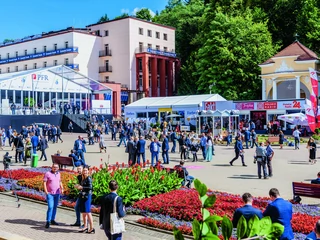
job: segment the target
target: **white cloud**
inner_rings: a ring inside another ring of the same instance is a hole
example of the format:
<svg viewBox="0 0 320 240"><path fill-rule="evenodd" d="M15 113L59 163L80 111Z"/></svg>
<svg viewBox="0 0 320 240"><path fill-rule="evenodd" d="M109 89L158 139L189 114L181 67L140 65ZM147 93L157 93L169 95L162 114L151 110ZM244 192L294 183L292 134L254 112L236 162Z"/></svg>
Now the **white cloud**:
<svg viewBox="0 0 320 240"><path fill-rule="evenodd" d="M134 15L136 15L137 12L146 7L138 8L140 7L136 7L136 9L135 7L131 14ZM154 11L153 13L153 11L149 9L149 11L152 17L154 17L156 15Z"/></svg>
<svg viewBox="0 0 320 240"><path fill-rule="evenodd" d="M127 13L127 14L131 11L128 9L121 9L121 12L122 14Z"/></svg>

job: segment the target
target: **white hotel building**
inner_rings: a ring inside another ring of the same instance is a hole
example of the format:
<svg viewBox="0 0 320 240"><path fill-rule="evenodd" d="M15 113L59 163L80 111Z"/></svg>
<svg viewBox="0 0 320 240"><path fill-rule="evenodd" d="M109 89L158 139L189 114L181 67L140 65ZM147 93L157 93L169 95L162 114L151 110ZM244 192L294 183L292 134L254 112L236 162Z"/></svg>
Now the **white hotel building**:
<svg viewBox="0 0 320 240"><path fill-rule="evenodd" d="M76 29L72 27L58 31L53 31L20 39L4 44L0 44L0 74L17 72L26 70L50 67L57 65L65 65L85 75L106 85L114 90L113 97L119 98L118 107L120 102L120 95L123 104L128 102L147 96L172 96L176 90L175 73L179 67L179 62L175 53L175 28L161 25L131 17L127 17L97 24L93 24L81 29ZM95 96L100 100L103 96Z"/></svg>

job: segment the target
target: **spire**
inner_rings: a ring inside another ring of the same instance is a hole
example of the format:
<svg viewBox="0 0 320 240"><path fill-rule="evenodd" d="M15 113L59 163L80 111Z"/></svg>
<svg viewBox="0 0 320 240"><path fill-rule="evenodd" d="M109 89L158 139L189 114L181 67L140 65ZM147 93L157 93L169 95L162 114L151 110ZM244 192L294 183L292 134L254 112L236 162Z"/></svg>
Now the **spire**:
<svg viewBox="0 0 320 240"><path fill-rule="evenodd" d="M300 37L296 32L294 36L295 38L295 42L299 42L298 38Z"/></svg>

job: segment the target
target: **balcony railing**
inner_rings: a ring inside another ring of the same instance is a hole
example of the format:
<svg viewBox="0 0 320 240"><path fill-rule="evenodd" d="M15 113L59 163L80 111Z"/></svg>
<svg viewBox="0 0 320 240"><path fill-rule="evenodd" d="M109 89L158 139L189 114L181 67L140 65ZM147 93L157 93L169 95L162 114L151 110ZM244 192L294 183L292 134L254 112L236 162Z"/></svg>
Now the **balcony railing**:
<svg viewBox="0 0 320 240"><path fill-rule="evenodd" d="M107 66L109 67L105 66L100 66L99 69L99 73L108 72L112 72L112 66Z"/></svg>
<svg viewBox="0 0 320 240"><path fill-rule="evenodd" d="M36 53L37 54L32 54L21 56L16 57L12 58L2 59L0 61L0 65L3 64L11 63L16 62L31 60L45 57L59 55L70 53L78 53L78 47L69 47L71 48L66 48L49 51Z"/></svg>
<svg viewBox="0 0 320 240"><path fill-rule="evenodd" d="M161 51L161 50L149 48L147 47L138 47L135 52L138 53L148 53L152 54L165 56L170 57L176 58L177 56L178 55L174 52Z"/></svg>
<svg viewBox="0 0 320 240"><path fill-rule="evenodd" d="M66 66L74 70L79 71L79 64L67 64Z"/></svg>
<svg viewBox="0 0 320 240"><path fill-rule="evenodd" d="M111 50L101 50L103 51L99 51L99 57L110 56L112 56Z"/></svg>

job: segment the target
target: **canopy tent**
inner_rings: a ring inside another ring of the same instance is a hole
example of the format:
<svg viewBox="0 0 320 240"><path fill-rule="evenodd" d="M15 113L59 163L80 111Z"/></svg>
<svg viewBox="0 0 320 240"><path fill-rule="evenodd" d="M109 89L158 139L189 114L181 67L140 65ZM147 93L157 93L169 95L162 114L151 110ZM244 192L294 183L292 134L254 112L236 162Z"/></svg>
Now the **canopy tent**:
<svg viewBox="0 0 320 240"><path fill-rule="evenodd" d="M307 117L305 114L301 113L294 113L292 114L287 114L278 116L278 119L292 124L297 125L308 126L308 122Z"/></svg>
<svg viewBox="0 0 320 240"><path fill-rule="evenodd" d="M105 93L110 93L112 90L108 87L64 65L60 65L46 68L35 69L18 72L0 74L0 88L3 90L34 91L55 92L65 92L90 93L94 94Z"/></svg>

